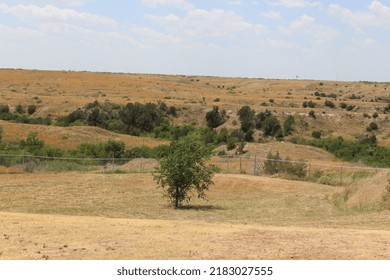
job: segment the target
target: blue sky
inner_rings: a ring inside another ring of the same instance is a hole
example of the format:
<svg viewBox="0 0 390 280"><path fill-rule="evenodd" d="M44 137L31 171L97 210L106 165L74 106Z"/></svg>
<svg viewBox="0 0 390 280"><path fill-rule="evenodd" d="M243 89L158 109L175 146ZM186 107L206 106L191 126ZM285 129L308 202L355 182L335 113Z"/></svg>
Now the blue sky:
<svg viewBox="0 0 390 280"><path fill-rule="evenodd" d="M0 0L0 68L11 68L102 71L114 72L224 76L293 79L350 80L390 81L390 1L369 1L263 0L215 0L211 1L177 0L118 0L114 1L100 0Z"/></svg>

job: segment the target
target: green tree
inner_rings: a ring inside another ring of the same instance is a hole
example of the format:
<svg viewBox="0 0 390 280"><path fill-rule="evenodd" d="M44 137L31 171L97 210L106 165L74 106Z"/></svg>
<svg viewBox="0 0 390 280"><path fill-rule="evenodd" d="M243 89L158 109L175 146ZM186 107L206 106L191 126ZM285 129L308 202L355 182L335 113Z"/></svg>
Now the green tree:
<svg viewBox="0 0 390 280"><path fill-rule="evenodd" d="M125 151L125 143L122 141L109 140L105 143L104 148L105 152L107 156L111 158L121 158Z"/></svg>
<svg viewBox="0 0 390 280"><path fill-rule="evenodd" d="M223 114L220 112L218 106L213 106L213 109L210 111L206 113L206 116L207 126L211 128L216 128L224 123L225 121Z"/></svg>
<svg viewBox="0 0 390 280"><path fill-rule="evenodd" d="M240 122L241 122L241 128L243 132L248 132L250 129L255 127L255 111L253 110L248 106L243 106L243 107L239 109L238 113Z"/></svg>
<svg viewBox="0 0 390 280"><path fill-rule="evenodd" d="M158 185L165 191L165 195L173 204L178 209L184 201L189 202L191 198L191 191L195 190L198 197L204 199L206 196L206 192L211 184L213 184L212 177L215 171L213 166L207 166L206 161L210 156L212 151L210 147L205 145L199 136L195 134L191 134L176 141L171 142L168 154L160 160L160 165L156 168L154 178Z"/></svg>
<svg viewBox="0 0 390 280"><path fill-rule="evenodd" d="M21 106L20 104L16 106L15 111L15 112L20 114L24 114L25 112L22 106L22 104Z"/></svg>
<svg viewBox="0 0 390 280"><path fill-rule="evenodd" d="M20 142L20 146L23 148L26 148L27 150L28 151L35 154L36 153L40 151L44 146L44 141L39 139L36 132L30 132L25 140L21 140Z"/></svg>
<svg viewBox="0 0 390 280"><path fill-rule="evenodd" d="M293 125L295 124L295 120L293 116L291 115L289 115L286 119L283 126L284 132L286 135L290 135L293 134L294 130Z"/></svg>

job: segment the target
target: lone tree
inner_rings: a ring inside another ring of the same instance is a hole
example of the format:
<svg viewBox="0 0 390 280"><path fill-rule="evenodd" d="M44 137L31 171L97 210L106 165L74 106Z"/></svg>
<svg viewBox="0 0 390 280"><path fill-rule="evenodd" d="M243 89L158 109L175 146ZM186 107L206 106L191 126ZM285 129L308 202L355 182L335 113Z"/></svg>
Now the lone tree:
<svg viewBox="0 0 390 280"><path fill-rule="evenodd" d="M175 208L179 208L184 201L189 202L192 196L193 191L196 191L198 198L205 199L207 190L209 189L209 185L213 184L212 177L215 171L213 166L207 166L206 161L210 156L212 151L210 147L206 146L199 136L195 134L191 134L170 143L168 155L160 160L160 166L154 170L158 173L154 175L154 179L165 192L165 196L174 204Z"/></svg>

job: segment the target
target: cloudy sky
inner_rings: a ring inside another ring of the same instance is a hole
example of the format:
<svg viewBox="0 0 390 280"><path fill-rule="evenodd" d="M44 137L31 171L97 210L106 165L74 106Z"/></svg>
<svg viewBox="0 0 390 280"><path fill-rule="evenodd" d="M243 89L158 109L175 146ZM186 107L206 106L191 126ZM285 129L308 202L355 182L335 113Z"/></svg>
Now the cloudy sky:
<svg viewBox="0 0 390 280"><path fill-rule="evenodd" d="M296 0L198 0L51 0L0 0L0 68L11 68L100 71L142 73L199 75L295 79L350 80L390 81L390 0L373 1L359 0L334 1Z"/></svg>

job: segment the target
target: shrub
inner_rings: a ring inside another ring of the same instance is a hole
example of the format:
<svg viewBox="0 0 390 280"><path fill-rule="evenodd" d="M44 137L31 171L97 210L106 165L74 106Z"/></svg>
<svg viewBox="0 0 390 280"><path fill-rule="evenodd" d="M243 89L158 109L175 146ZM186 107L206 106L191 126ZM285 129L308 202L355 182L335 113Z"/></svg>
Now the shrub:
<svg viewBox="0 0 390 280"><path fill-rule="evenodd" d="M376 122L371 122L367 128L365 129L369 132L374 131L374 130L378 130L378 126Z"/></svg>
<svg viewBox="0 0 390 280"><path fill-rule="evenodd" d="M347 108L348 104L344 102L340 103L339 107L340 105L340 108L344 109Z"/></svg>
<svg viewBox="0 0 390 280"><path fill-rule="evenodd" d="M289 115L285 121L283 125L284 132L286 135L290 135L293 134L294 130L293 125L295 124L295 120L293 116Z"/></svg>
<svg viewBox="0 0 390 280"><path fill-rule="evenodd" d="M255 127L255 111L253 110L248 106L243 106L243 107L239 109L238 113L240 122L241 122L241 129L245 132L246 132L250 129Z"/></svg>
<svg viewBox="0 0 390 280"><path fill-rule="evenodd" d="M307 104L309 108L315 108L316 107L316 103L310 100Z"/></svg>
<svg viewBox="0 0 390 280"><path fill-rule="evenodd" d="M274 156L271 152L267 155L267 159L264 163L264 171L266 174L273 175L279 173L283 173L293 175L297 177L302 178L306 176L306 170L307 166L305 163L301 162L294 162L292 161L287 157L284 161L280 156L278 151Z"/></svg>
<svg viewBox="0 0 390 280"><path fill-rule="evenodd" d="M320 131L313 131L312 133L312 137L318 139L320 139L322 135L322 132Z"/></svg>
<svg viewBox="0 0 390 280"><path fill-rule="evenodd" d="M24 114L25 112L22 106L22 104L21 106L20 104L16 106L15 111L16 113L20 114Z"/></svg>
<svg viewBox="0 0 390 280"><path fill-rule="evenodd" d="M374 118L378 118L378 116L379 116L377 112L373 112L375 113L371 116Z"/></svg>
<svg viewBox="0 0 390 280"><path fill-rule="evenodd" d="M218 106L213 106L213 109L210 111L206 113L206 116L207 126L211 128L216 128L223 124L225 121L223 114L220 112Z"/></svg>
<svg viewBox="0 0 390 280"><path fill-rule="evenodd" d="M279 121L278 120L275 116L272 115L265 119L265 120L262 125L262 130L263 130L265 135L268 136L276 136L278 135L279 137L283 135L282 128Z"/></svg>
<svg viewBox="0 0 390 280"><path fill-rule="evenodd" d="M216 143L219 144L223 143L227 143L229 136L228 132L226 128L222 128L219 133L216 139Z"/></svg>
<svg viewBox="0 0 390 280"><path fill-rule="evenodd" d="M37 106L35 105L28 105L27 111L29 115L31 115L35 113L37 108Z"/></svg>
<svg viewBox="0 0 390 280"><path fill-rule="evenodd" d="M9 113L9 107L6 103L5 105L0 105L0 113Z"/></svg>
<svg viewBox="0 0 390 280"><path fill-rule="evenodd" d="M335 108L335 105L332 101L326 100L324 104L326 104L324 105L330 108Z"/></svg>
<svg viewBox="0 0 390 280"><path fill-rule="evenodd" d="M313 110L312 109L309 113L309 117L313 117L311 118L316 119L315 111Z"/></svg>

